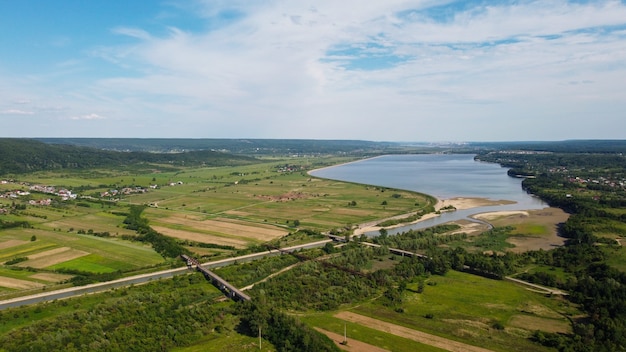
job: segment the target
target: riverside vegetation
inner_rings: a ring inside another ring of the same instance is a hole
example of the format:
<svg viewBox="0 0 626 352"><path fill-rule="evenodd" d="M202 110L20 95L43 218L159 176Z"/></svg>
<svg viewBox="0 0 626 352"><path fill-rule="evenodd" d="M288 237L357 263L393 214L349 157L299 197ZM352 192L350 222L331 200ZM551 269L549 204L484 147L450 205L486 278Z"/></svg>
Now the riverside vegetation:
<svg viewBox="0 0 626 352"><path fill-rule="evenodd" d="M533 251L517 254L507 251L507 235L518 232L515 226L498 228L477 236L459 232L459 225L452 224L371 239L362 236L339 248L332 246L216 269L219 275L240 287L255 284L249 293L253 300L244 304L219 301L220 293L196 273L99 294L0 311L0 346L7 351L32 350L224 350L229 349L258 350L256 335L262 330L265 350L310 351L338 350L334 343L311 327L340 333L345 327L337 312L348 310L424 332L498 351L520 350L605 351L624 349L624 293L626 258L619 241L625 230L623 214L624 194L618 183L623 180L623 159L600 153L592 171L569 163L565 173L560 160L577 160L570 154L548 153L553 158L544 158L544 153L483 153L479 159L515 164L515 171L537 177L523 182L529 190L572 214L560 231L571 240L565 246L548 251ZM0 288L5 298L24 292L108 279L178 264L176 256L183 252L210 259L257 251L278 244L284 246L322 238L322 230L349 235L355 224L430 209L434 204L429 197L405 191L309 178L305 170L349 159L313 157L309 158L258 160L245 166L208 167L150 163L135 171L104 169L49 171L8 176L3 193L27 188L26 183L51 184L80 190L91 197L63 202L55 198L50 207L31 206L28 202L50 196L36 193L3 204L0 257L4 263L0 274L17 282L33 283L31 288ZM369 344L397 351L435 350L427 345L349 322L349 335ZM203 226L209 220L237 226L270 226L279 230L266 238L244 237L228 230L227 226L218 231ZM541 295L500 279L513 274L527 280L568 290L569 296L562 297ZM143 187L161 185L155 191L105 198L99 195L112 189ZM392 255L387 248L397 248L426 255L422 259ZM185 236L188 231L205 235L192 239ZM225 244L215 239L236 239ZM154 223L164 231L153 230ZM366 247L363 241L379 247ZM597 180L601 183L574 180Z"/></svg>

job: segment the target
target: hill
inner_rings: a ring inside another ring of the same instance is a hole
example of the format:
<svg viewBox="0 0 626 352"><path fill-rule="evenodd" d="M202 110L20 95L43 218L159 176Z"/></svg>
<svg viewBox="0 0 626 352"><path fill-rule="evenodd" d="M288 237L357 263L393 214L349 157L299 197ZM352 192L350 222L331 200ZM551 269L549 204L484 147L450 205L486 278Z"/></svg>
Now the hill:
<svg viewBox="0 0 626 352"><path fill-rule="evenodd" d="M195 166L221 166L244 165L252 163L256 160L250 157L209 150L203 150L175 153L123 152L71 145L57 144L47 144L39 141L27 139L14 139L6 138L0 140L0 174L19 173L46 170L71 169L82 169L104 167L127 167L139 165L156 164Z"/></svg>

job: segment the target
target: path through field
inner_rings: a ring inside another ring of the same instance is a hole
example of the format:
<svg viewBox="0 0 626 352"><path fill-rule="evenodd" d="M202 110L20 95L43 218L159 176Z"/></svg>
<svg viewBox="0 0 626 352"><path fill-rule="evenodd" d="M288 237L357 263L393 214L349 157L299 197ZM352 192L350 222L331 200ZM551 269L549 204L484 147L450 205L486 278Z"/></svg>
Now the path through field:
<svg viewBox="0 0 626 352"><path fill-rule="evenodd" d="M348 343L346 345L342 344L344 336L319 328L314 328L318 331L324 334L334 341L337 346L341 349L346 351L361 352L389 352L389 350L384 349L356 340L352 339L348 339Z"/></svg>
<svg viewBox="0 0 626 352"><path fill-rule="evenodd" d="M433 335L398 325L386 322L351 312L345 311L334 315L338 318L374 329L388 333L449 351L456 352L493 352L490 350L470 345L456 341Z"/></svg>

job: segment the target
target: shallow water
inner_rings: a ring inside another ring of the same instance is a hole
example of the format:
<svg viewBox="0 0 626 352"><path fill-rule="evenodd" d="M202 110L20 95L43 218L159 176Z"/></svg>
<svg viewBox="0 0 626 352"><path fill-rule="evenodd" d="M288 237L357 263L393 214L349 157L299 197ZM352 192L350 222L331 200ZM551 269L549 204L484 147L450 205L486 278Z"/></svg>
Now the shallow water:
<svg viewBox="0 0 626 352"><path fill-rule="evenodd" d="M447 199L459 197L467 197L485 198L493 200L508 200L516 202L515 204L488 206L444 213L438 217L388 231L389 234L433 226L454 220L465 219L474 214L496 211L543 209L548 206L539 199L528 194L521 187L522 179L509 177L506 169L497 164L474 161L474 155L466 154L421 154L419 155L388 155L322 169L311 172L313 176L332 179L414 191L431 195L440 199Z"/></svg>

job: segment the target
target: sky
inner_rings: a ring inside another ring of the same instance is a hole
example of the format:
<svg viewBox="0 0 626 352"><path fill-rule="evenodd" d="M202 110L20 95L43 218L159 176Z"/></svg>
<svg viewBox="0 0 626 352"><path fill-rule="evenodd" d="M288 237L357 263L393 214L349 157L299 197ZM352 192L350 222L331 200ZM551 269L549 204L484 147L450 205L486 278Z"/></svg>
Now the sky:
<svg viewBox="0 0 626 352"><path fill-rule="evenodd" d="M626 1L513 0L509 1L471 0L460 1L268 0L118 0L96 1L74 0L0 0L0 137L256 138L343 139L381 141L537 141L579 139L626 139Z"/></svg>

